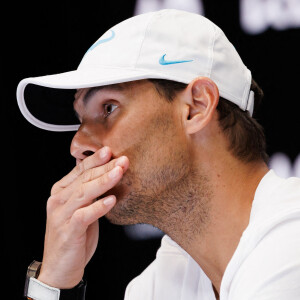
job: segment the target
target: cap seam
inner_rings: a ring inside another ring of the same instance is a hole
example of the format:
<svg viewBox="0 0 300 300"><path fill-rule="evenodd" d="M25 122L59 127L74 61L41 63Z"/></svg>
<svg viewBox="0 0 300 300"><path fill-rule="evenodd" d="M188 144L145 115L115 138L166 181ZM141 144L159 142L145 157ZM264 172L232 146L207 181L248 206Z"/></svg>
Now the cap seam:
<svg viewBox="0 0 300 300"><path fill-rule="evenodd" d="M150 17L146 28L144 34L140 47L139 51L138 52L137 58L134 65L134 67L135 69L137 65L140 57L141 51L142 48L147 34L148 32L149 27L152 20L156 14L154 12L151 17Z"/></svg>
<svg viewBox="0 0 300 300"><path fill-rule="evenodd" d="M213 38L212 36L213 42L212 40L211 46L209 50L210 50L209 67L209 77L211 77L212 68L214 59L214 50L215 42L217 37L216 30L215 26L212 26L214 31Z"/></svg>

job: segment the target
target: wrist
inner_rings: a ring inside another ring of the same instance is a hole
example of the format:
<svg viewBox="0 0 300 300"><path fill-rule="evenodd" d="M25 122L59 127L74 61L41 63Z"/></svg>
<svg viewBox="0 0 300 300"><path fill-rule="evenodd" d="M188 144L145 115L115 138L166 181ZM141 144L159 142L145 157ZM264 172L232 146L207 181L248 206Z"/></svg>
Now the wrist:
<svg viewBox="0 0 300 300"><path fill-rule="evenodd" d="M51 270L46 266L42 265L39 273L37 277L36 278L40 281L47 285L61 289L71 289L78 285L81 281L83 277L83 271L79 274L78 274L74 272L71 274L62 274L59 270L53 269L55 270Z"/></svg>
<svg viewBox="0 0 300 300"><path fill-rule="evenodd" d="M42 273L40 276L39 271L41 267L41 263L34 261L28 268L24 292L24 296L30 299L38 299L61 300L85 300L86 280L81 280L78 284L72 285L72 288L66 289L59 288L53 286L49 280L45 280L47 283L40 281L40 277L43 279ZM35 278L38 277L39 279Z"/></svg>
<svg viewBox="0 0 300 300"><path fill-rule="evenodd" d="M50 274L45 272L41 272L39 276L37 278L39 281L49 286L57 288L62 290L63 289L71 289L75 287L80 283L82 279L81 280L82 276L80 279L62 279L57 276L53 276L53 274Z"/></svg>

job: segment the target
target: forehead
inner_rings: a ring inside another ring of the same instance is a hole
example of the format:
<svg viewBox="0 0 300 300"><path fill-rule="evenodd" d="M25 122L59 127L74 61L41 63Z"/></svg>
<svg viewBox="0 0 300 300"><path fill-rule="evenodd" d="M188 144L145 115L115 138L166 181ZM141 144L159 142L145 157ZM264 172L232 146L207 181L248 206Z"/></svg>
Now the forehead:
<svg viewBox="0 0 300 300"><path fill-rule="evenodd" d="M103 93L108 92L106 93L112 92L120 94L127 94L131 93L138 88L140 89L141 87L147 85L148 87L152 86L150 82L146 80L138 80L140 81L135 81L120 83L102 86L87 88L78 89L76 93L75 94L75 101L81 98L82 98L83 102L85 103L94 95L99 91L103 91Z"/></svg>
<svg viewBox="0 0 300 300"><path fill-rule="evenodd" d="M108 85L95 87L78 89L75 95L75 99L73 103L73 107L77 116L79 111L85 108L93 96L97 94L97 99L103 99L107 98L120 100L124 103L130 100L130 102L134 102L134 100L139 100L139 102L143 102L143 104L147 104L148 101L140 101L144 99L155 98L158 96L157 92L153 84L148 80L136 80L138 81L133 81L122 83Z"/></svg>
<svg viewBox="0 0 300 300"><path fill-rule="evenodd" d="M124 92L126 88L123 83L119 83L121 84L115 84L103 86L99 86L95 87L78 89L75 94L74 99L75 97L75 102L82 98L82 100L84 104L96 93L101 90L105 92L105 91L109 92L110 91Z"/></svg>

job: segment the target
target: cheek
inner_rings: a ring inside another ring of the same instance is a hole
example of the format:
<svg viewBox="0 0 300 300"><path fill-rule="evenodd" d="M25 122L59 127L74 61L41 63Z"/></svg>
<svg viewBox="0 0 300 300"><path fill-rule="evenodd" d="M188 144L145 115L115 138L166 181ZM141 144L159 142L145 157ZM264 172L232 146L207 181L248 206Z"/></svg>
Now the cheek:
<svg viewBox="0 0 300 300"><path fill-rule="evenodd" d="M144 138L145 132L143 126L144 126L143 122L129 121L130 117L128 117L114 123L114 125L111 129L107 130L103 139L103 144L109 146L112 150L113 156L118 157L122 155L126 155L129 159L131 153L135 150Z"/></svg>
<svg viewBox="0 0 300 300"><path fill-rule="evenodd" d="M139 166L149 169L157 167L158 168L164 168L166 165L175 163L182 156L182 152L186 152L186 142L180 134L181 132L175 127L172 119L168 119L164 116L157 117L157 116L144 126L144 128L139 131L138 138L131 151L135 158L139 160Z"/></svg>
<svg viewBox="0 0 300 300"><path fill-rule="evenodd" d="M149 109L141 111L136 110L134 114L124 116L113 123L115 125L106 132L103 143L111 147L114 156L117 157L124 155L128 156L131 164L138 161L145 163L150 160L154 161L156 159L161 160L164 158L169 156L173 147L177 147L180 131L174 126L176 121L166 109L165 113L161 110L154 111Z"/></svg>

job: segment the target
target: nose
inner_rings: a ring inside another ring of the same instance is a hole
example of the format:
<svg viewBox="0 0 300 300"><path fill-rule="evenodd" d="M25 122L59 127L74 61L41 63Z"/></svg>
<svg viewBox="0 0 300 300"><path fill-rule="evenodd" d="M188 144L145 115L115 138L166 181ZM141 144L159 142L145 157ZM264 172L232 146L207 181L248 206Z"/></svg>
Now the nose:
<svg viewBox="0 0 300 300"><path fill-rule="evenodd" d="M71 143L70 150L71 155L75 158L77 163L81 162L82 160L96 152L96 151L102 147L102 144L97 140L97 136L92 134L85 128L81 126L73 138Z"/></svg>

